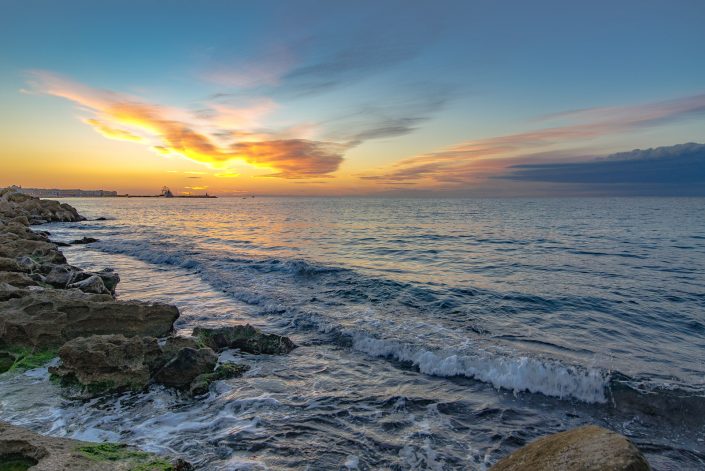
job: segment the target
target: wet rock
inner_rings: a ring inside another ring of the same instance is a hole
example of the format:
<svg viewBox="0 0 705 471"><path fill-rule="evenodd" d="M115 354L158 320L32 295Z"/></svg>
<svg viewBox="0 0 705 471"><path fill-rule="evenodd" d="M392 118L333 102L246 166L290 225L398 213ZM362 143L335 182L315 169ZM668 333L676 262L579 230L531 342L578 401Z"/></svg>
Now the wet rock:
<svg viewBox="0 0 705 471"><path fill-rule="evenodd" d="M57 288L65 288L70 284L78 281L78 274L83 272L79 269L69 265L52 265L50 270L46 275L44 279L45 283L49 284Z"/></svg>
<svg viewBox="0 0 705 471"><path fill-rule="evenodd" d="M75 288L87 293L100 294L112 294L105 286L101 277L94 274L83 280L75 283L70 284L66 287L70 289Z"/></svg>
<svg viewBox="0 0 705 471"><path fill-rule="evenodd" d="M99 217L94 220L96 221L105 221L108 219L105 217Z"/></svg>
<svg viewBox="0 0 705 471"><path fill-rule="evenodd" d="M15 361L15 356L9 352L0 351L0 374L10 369Z"/></svg>
<svg viewBox="0 0 705 471"><path fill-rule="evenodd" d="M590 425L540 438L513 453L493 466L489 471L537 471L546 470L617 471L647 471L651 469L647 461L635 446L624 436L597 426Z"/></svg>
<svg viewBox="0 0 705 471"><path fill-rule="evenodd" d="M179 316L179 311L175 306L159 303L149 303L134 301L116 301L109 295L101 295L85 293L75 290L38 289L19 291L8 290L7 295L0 292L0 299L10 298L0 303L0 344L35 347L58 347L67 341L77 337L94 335L121 334L127 336L147 336L160 337L168 335L173 329L173 323Z"/></svg>
<svg viewBox="0 0 705 471"><path fill-rule="evenodd" d="M120 281L120 275L111 268L107 268L95 273L102 279L104 285L109 292L114 295L117 285Z"/></svg>
<svg viewBox="0 0 705 471"><path fill-rule="evenodd" d="M209 348L193 349L195 348L183 348L155 374L154 379L156 382L167 386L183 389L188 388L197 377L203 374L212 372L217 362L217 356L214 351Z"/></svg>
<svg viewBox="0 0 705 471"><path fill-rule="evenodd" d="M190 386L190 393L195 396L202 395L208 393L210 385L215 381L231 379L241 376L250 369L249 365L229 363L219 365L212 373L201 374L193 380Z"/></svg>
<svg viewBox="0 0 705 471"><path fill-rule="evenodd" d="M49 437L37 434L26 429L0 422L0 467L5 466L12 470L29 469L33 471L124 471L133 470L187 471L193 469L191 465L180 459L173 461L120 444L104 443L90 443L64 438ZM16 468L9 467L11 462Z"/></svg>
<svg viewBox="0 0 705 471"><path fill-rule="evenodd" d="M98 239L97 239L90 237L86 237L84 236L83 238L74 240L69 243L69 245L77 245L95 243L93 242L98 242Z"/></svg>
<svg viewBox="0 0 705 471"><path fill-rule="evenodd" d="M79 337L65 343L59 350L61 366L49 368L52 374L69 382L75 381L86 388L87 392L93 394L130 389L142 389L149 383L150 377L149 363L161 354L156 338L150 337L126 337L122 335L96 335L88 337Z"/></svg>
<svg viewBox="0 0 705 471"><path fill-rule="evenodd" d="M267 334L258 329L248 324L243 326L232 326L217 328L202 328L198 327L194 329L194 336L198 338L203 344L217 351L221 351L230 348L235 349L239 349L244 352L256 354L286 354L293 350L297 346L287 337L281 336L274 334Z"/></svg>

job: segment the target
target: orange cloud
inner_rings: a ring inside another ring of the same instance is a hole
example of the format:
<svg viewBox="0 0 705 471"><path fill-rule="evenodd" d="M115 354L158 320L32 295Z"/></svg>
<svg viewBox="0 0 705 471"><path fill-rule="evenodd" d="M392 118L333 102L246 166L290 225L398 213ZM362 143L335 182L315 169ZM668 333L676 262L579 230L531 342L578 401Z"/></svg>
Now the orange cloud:
<svg viewBox="0 0 705 471"><path fill-rule="evenodd" d="M633 106L586 109L542 117L541 120L558 118L568 120L568 124L520 133L475 140L406 159L373 173L359 175L362 179L384 183L398 184L402 182L406 184L473 183L503 173L508 167L519 163L534 162L539 158L550 160L553 156L565 159L566 151L555 153L563 146L614 134L651 126L705 112L705 95L697 95L674 100Z"/></svg>
<svg viewBox="0 0 705 471"><path fill-rule="evenodd" d="M147 144L153 151L165 156L180 156L218 169L225 168L234 161L239 161L258 168L267 168L274 171L268 176L292 179L299 178L328 177L337 170L343 159L344 146L326 142L302 139L269 139L265 136L250 134L247 141L237 141L221 144L213 135L213 127L218 136L230 136L234 139L243 131L236 129L224 129L217 126L228 123L241 124L246 120L247 111L226 111L221 107L214 110L215 121L207 121L205 128L187 120L189 113L182 110L146 103L137 98L112 92L93 89L46 72L34 72L32 76L35 88L44 93L70 100L95 117L83 120L103 135L112 139L131 140ZM273 106L268 101L250 111L251 116L260 116Z"/></svg>

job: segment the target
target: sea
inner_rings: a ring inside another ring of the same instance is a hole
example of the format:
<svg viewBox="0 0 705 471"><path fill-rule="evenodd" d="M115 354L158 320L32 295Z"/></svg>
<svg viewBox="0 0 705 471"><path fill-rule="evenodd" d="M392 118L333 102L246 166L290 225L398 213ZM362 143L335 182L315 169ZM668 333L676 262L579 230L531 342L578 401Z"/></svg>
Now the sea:
<svg viewBox="0 0 705 471"><path fill-rule="evenodd" d="M177 330L187 336L195 326L218 326L248 323L292 338L300 347L283 357L224 352L220 359L252 366L243 377L216 383L206 397L195 398L154 385L146 391L81 401L62 396L44 368L6 375L0 382L0 419L44 433L92 441L121 441L155 452L182 457L202 470L483 470L536 437L594 423L625 435L639 447L655 470L705 470L705 198L414 199L259 197L204 199L126 198L64 199L90 220L43 225L53 240L66 242L89 235L99 242L63 248L70 263L89 270L114 267L121 275L117 299L172 302L181 309Z"/></svg>

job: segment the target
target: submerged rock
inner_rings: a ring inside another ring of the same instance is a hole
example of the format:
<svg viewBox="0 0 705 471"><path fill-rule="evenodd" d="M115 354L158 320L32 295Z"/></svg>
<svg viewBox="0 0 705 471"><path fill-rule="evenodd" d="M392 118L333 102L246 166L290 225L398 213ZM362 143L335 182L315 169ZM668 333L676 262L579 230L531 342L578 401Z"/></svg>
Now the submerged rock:
<svg viewBox="0 0 705 471"><path fill-rule="evenodd" d="M235 349L239 349L244 352L256 354L285 354L290 352L297 346L287 337L281 336L274 334L267 334L248 324L246 325L232 326L217 328L206 328L196 327L193 333L203 344L217 351L221 351L230 348Z"/></svg>
<svg viewBox="0 0 705 471"><path fill-rule="evenodd" d="M590 425L540 438L513 453L493 466L489 471L541 471L564 470L599 471L647 471L651 469L647 461L635 446L624 436L597 426Z"/></svg>
<svg viewBox="0 0 705 471"><path fill-rule="evenodd" d="M33 471L123 471L134 470L153 471L187 471L193 469L191 465L181 459L171 460L135 449L123 444L103 443L90 443L70 439L44 436L19 427L0 422L0 469L18 470L29 469Z"/></svg>
<svg viewBox="0 0 705 471"><path fill-rule="evenodd" d="M84 236L83 238L74 240L69 243L69 245L75 245L88 244L96 242L98 242L98 239L93 238Z"/></svg>
<svg viewBox="0 0 705 471"><path fill-rule="evenodd" d="M242 376L246 372L251 368L247 365L230 363L226 363L218 366L213 372L200 375L193 380L190 387L190 392L193 396L197 396L205 394L209 391L210 384L216 381L230 379Z"/></svg>
<svg viewBox="0 0 705 471"><path fill-rule="evenodd" d="M75 290L37 289L33 290L9 291L7 295L0 293L0 299L10 298L0 304L0 345L40 347L58 347L67 341L77 337L94 335L121 334L127 336L149 336L160 337L169 335L173 329L173 324L179 316L179 310L174 306L161 303L149 303L134 301L116 301L111 296L85 293Z"/></svg>
<svg viewBox="0 0 705 471"><path fill-rule="evenodd" d="M208 348L195 349L186 347L182 349L155 374L154 379L156 382L167 386L183 389L188 388L197 377L206 373L212 372L217 362L218 357L212 349Z"/></svg>

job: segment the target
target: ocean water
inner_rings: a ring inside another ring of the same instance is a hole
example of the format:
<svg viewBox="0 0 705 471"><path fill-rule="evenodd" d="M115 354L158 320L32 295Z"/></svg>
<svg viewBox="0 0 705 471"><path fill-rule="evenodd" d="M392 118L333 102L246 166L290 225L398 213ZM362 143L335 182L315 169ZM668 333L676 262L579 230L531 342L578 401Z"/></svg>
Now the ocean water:
<svg viewBox="0 0 705 471"><path fill-rule="evenodd" d="M422 200L418 199L227 198L213 199L67 199L88 218L107 217L105 221L46 225L55 240L67 241L85 236L99 237L98 243L64 249L70 263L86 268L116 267L123 279L118 288L118 298L168 301L182 308L178 329L186 334L197 325L223 325L246 322L292 337L301 347L285 357L224 354L223 360L249 363L253 369L242 378L218 383L208 397L197 401L157 386L145 392L84 402L61 398L43 368L0 380L0 418L53 434L91 440L123 440L153 451L180 455L203 469L297 469L484 470L503 456L539 436L592 422L630 436L657 470L705 469L705 199L618 198Z"/></svg>

